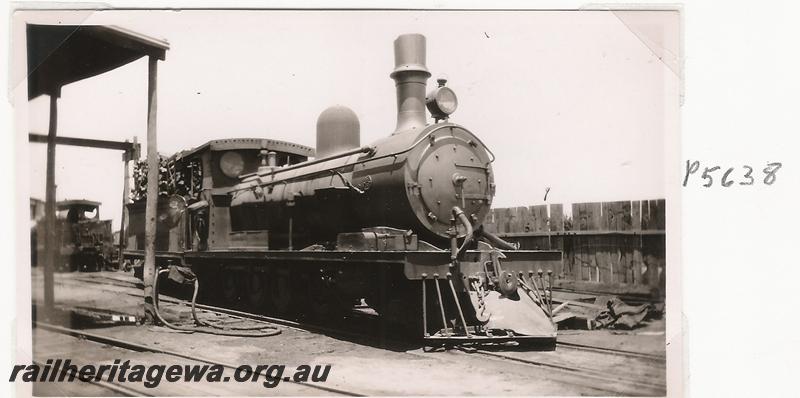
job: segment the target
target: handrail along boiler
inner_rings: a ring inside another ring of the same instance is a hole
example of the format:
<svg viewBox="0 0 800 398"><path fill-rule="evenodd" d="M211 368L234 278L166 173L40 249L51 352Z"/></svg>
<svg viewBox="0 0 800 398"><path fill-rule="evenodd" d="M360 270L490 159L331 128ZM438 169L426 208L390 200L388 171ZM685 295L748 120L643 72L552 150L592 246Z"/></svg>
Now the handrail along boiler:
<svg viewBox="0 0 800 398"><path fill-rule="evenodd" d="M397 96L397 127L392 134L370 145L361 146L358 118L352 110L338 105L323 111L317 122L317 153L307 147L272 140L246 139L219 140L174 157L176 169L191 174L180 193L159 199L157 254L158 264L181 263L193 268L206 292L216 293L231 304L244 302L253 307L286 316L326 316L346 312L362 299L382 316L420 333L430 343L497 341L537 342L554 345L556 334L550 298L551 268L562 259L559 251L524 251L483 230L482 223L488 212L496 189L491 166L495 156L472 131L448 120L458 105L455 93L439 78L437 87L426 93L426 83L431 75L425 64L425 37L409 33L394 40L395 67L390 76L395 81ZM129 204L131 224L126 258L141 257L143 205ZM436 122L428 123L426 107Z"/></svg>

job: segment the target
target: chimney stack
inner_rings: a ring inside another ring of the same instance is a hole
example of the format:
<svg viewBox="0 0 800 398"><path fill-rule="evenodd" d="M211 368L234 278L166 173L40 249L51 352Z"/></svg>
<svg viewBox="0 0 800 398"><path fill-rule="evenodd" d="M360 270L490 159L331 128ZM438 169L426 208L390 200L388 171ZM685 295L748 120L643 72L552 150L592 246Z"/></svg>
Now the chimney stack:
<svg viewBox="0 0 800 398"><path fill-rule="evenodd" d="M397 126L394 134L413 129L420 130L424 129L426 125L426 107L425 103L427 79L431 76L425 65L426 53L426 46L425 37L420 34L405 34L400 36L394 41L395 67L390 76L396 82L397 102Z"/></svg>

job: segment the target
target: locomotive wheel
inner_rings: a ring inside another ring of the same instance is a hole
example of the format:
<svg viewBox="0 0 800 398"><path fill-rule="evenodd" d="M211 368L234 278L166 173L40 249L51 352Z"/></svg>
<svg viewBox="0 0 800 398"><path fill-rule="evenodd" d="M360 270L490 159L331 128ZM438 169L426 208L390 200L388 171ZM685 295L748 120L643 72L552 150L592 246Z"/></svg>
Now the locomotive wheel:
<svg viewBox="0 0 800 398"><path fill-rule="evenodd" d="M261 272L255 272L250 274L247 282L246 283L247 296L249 307L256 312L262 312L267 301L267 286L265 274Z"/></svg>
<svg viewBox="0 0 800 398"><path fill-rule="evenodd" d="M383 319L382 323L384 328L389 328L383 333L399 333L407 337L417 337L422 336L422 322L421 299L415 293L416 289L406 290L415 284L410 283L406 286L401 286L407 289L401 289L396 286L392 286L392 290L388 291L377 306L380 307L379 313ZM431 313L429 309L428 313L429 317Z"/></svg>
<svg viewBox="0 0 800 398"><path fill-rule="evenodd" d="M286 315L291 311L293 298L292 297L291 275L288 269L278 270L271 275L269 286L269 295L272 307L278 315Z"/></svg>
<svg viewBox="0 0 800 398"><path fill-rule="evenodd" d="M322 279L322 275L316 274L312 274L309 281L305 284L308 288L308 310L310 316L317 320L332 320L343 317L353 306L348 304L348 300L340 295L335 288L331 286Z"/></svg>
<svg viewBox="0 0 800 398"><path fill-rule="evenodd" d="M381 305L380 301L377 297L373 296L369 296L365 298L365 303L376 312L379 314L382 314L384 310L383 306Z"/></svg>
<svg viewBox="0 0 800 398"><path fill-rule="evenodd" d="M87 272L91 271L94 267L95 262L93 256L88 255L84 254L78 255L78 261L77 263L79 272Z"/></svg>
<svg viewBox="0 0 800 398"><path fill-rule="evenodd" d="M240 291L237 279L240 273L229 270L223 270L222 272L221 285L221 294L223 299L226 304L234 305L238 303L240 297L239 295Z"/></svg>
<svg viewBox="0 0 800 398"><path fill-rule="evenodd" d="M103 255L97 255L95 259L95 263L94 270L95 272L99 272L104 270L106 263L106 261Z"/></svg>

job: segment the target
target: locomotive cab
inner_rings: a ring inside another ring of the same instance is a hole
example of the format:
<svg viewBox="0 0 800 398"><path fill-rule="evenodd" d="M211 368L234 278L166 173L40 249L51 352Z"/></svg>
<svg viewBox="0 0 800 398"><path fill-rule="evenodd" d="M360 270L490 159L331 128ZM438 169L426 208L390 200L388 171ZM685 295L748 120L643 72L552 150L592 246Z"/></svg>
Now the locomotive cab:
<svg viewBox="0 0 800 398"><path fill-rule="evenodd" d="M56 269L63 271L98 271L109 265L113 259L113 246L110 220L100 220L99 213L100 202L82 200L65 200L56 203L56 240L59 245L59 255L56 259ZM37 239L37 258L44 258L44 239ZM44 236L44 221L40 220L37 224L36 230L36 236Z"/></svg>
<svg viewBox="0 0 800 398"><path fill-rule="evenodd" d="M82 221L99 219L99 209L100 203L86 200L70 200L66 201L57 202L56 211L56 218L66 220L67 223L74 224Z"/></svg>
<svg viewBox="0 0 800 398"><path fill-rule="evenodd" d="M167 159L163 159L157 207L156 250L166 258L178 259L181 254L188 251L224 250L233 247L260 246L267 247L265 241L254 234L231 232L230 225L228 189L239 181L240 176L251 174L264 167L285 167L303 162L315 154L313 149L302 145L277 140L254 138L237 138L211 141L196 148L178 153ZM127 234L126 254L133 258L142 258L144 246L144 220L146 192L146 171L141 165L134 173L137 190L132 194L134 202L127 205L129 213L129 226L126 230Z"/></svg>

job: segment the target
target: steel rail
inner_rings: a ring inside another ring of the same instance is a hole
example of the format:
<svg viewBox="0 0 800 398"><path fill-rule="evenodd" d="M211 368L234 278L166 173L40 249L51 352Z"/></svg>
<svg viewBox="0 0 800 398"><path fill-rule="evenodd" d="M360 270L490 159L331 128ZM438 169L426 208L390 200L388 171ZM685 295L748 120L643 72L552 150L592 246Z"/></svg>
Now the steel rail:
<svg viewBox="0 0 800 398"><path fill-rule="evenodd" d="M610 376L593 369L574 367L539 361L528 360L482 350L474 351L482 355L486 355L531 366L586 376L611 383L619 382L636 387L642 387L660 392L666 391L666 386L615 376ZM247 319L253 319L273 322L280 325L292 327L306 332L319 333L357 338L367 341L378 342L379 340L369 335L356 332L344 331L339 329L321 326L309 323L292 321L255 314L241 311L206 305L198 305L198 307L215 312L238 316ZM610 389L593 386L594 388L619 394L619 390ZM181 300L173 299L173 303L188 305ZM381 339L382 343L393 343L386 339ZM409 353L415 356L419 354Z"/></svg>
<svg viewBox="0 0 800 398"><path fill-rule="evenodd" d="M575 343L563 342L557 342L557 345L563 348L575 350L604 353L620 356L649 360L662 363L666 361L666 357L661 355L625 350L596 346Z"/></svg>
<svg viewBox="0 0 800 398"><path fill-rule="evenodd" d="M512 362L534 367L551 370L593 379L609 383L620 383L632 388L643 388L660 394L666 392L666 386L628 378L623 376L607 374L595 369L584 368L542 361L531 360L478 349L471 349L467 351L457 351L471 356L476 354L500 361ZM376 338L362 333L345 331L339 329L266 316L227 308L201 304L197 304L198 309L225 314L244 319L258 320L270 322L302 331L314 333L326 333L333 336L343 336L377 342ZM663 358L655 355L579 344L558 342L557 345L577 350L584 350L611 355L622 355L651 360L655 360ZM617 394L630 392L630 390L611 389L599 386L590 386L592 388ZM182 305L191 305L185 300L165 297L160 300ZM77 278L71 280L83 282L87 280ZM409 354L427 357L425 355L409 352ZM127 282L111 278L106 279L127 283ZM380 339L383 343L392 342L385 339ZM141 294L125 293L134 296L141 296ZM129 286L116 285L125 288L133 288Z"/></svg>
<svg viewBox="0 0 800 398"><path fill-rule="evenodd" d="M185 354L175 351L124 340L85 331L63 327L36 321L34 325L48 331L59 333L117 347L139 352L148 352L168 355L194 361L207 363L213 365L219 365L232 370L238 369L238 365L199 356ZM330 387L306 383L295 382L291 380L282 379L281 381L328 392L346 396L367 396L365 395ZM258 374L267 378L267 374L263 371Z"/></svg>
<svg viewBox="0 0 800 398"><path fill-rule="evenodd" d="M666 385L651 383L644 381L637 380L618 375L610 375L595 369L584 368L542 361L538 361L506 355L484 350L476 350L468 355L478 354L495 359L519 363L534 367L551 369L611 383L616 383L625 384L634 387L640 387L652 390L661 393L666 392ZM593 387L617 393L627 391L614 391L599 387Z"/></svg>
<svg viewBox="0 0 800 398"><path fill-rule="evenodd" d="M195 307L208 311L233 316L238 318L270 322L304 331L344 334L348 333L331 328L278 318L227 308L198 303ZM557 341L557 346L568 349L595 352L648 360L656 362L665 362L666 357L659 355L633 351L567 342ZM112 282L111 284L119 287L140 290L133 282L104 276L99 277ZM86 278L72 278L61 280L56 283L66 281L85 282L104 286L108 283ZM189 301L162 295L159 300L173 304L190 305ZM133 296L141 297L141 293L125 293ZM366 336L352 334L348 337L364 337Z"/></svg>
<svg viewBox="0 0 800 398"><path fill-rule="evenodd" d="M101 380L96 380L92 378L88 380L82 380L80 381L95 385L99 387L107 389L124 396L155 396L145 390L140 390L117 383L109 382ZM72 371L71 369L65 374L68 376L73 376L77 379L80 379L77 371ZM43 368L47 364L33 359L33 363Z"/></svg>
<svg viewBox="0 0 800 398"><path fill-rule="evenodd" d="M278 318L227 308L197 303L196 308L215 313L228 315L243 320L256 320L264 322L268 322L302 331L317 333L325 333L334 334L342 336L364 338L366 335L343 331L333 328L307 323ZM179 299L167 296L160 296L159 301L188 306L192 304L187 300ZM107 283L79 278L67 279L67 280L105 285ZM129 285L116 284L116 286L138 290L142 290ZM142 293L124 293L136 297L142 297ZM113 280L123 283L130 283L125 281L117 280L113 278L106 279ZM56 283L65 281L63 280ZM118 291L113 291L119 293Z"/></svg>
<svg viewBox="0 0 800 398"><path fill-rule="evenodd" d="M322 326L309 324L242 311L220 307L197 303L196 307L204 310L233 316L243 319L259 320L261 321L270 322L300 330L316 332L334 333L336 330ZM648 360L662 363L666 360L665 356L634 351L625 350L582 344L559 341L556 341L557 346L568 349L586 351ZM127 281L106 276L98 276L109 281L114 281L111 284L119 287L140 290L132 281ZM190 305L186 300L166 296L159 299L173 304ZM62 280L63 281L70 280L102 285L108 284L107 283L85 278L74 278ZM141 297L141 294L135 293L126 293L134 296Z"/></svg>
<svg viewBox="0 0 800 398"><path fill-rule="evenodd" d="M228 315L244 320L256 320L264 322L268 322L306 332L326 334L333 336L343 337L385 346L389 345L402 346L412 343L410 339L378 338L365 333L348 331L341 328L331 327L305 322L301 322L278 318L231 309L203 304L196 304L197 308L212 312ZM492 337L490 342L487 338L473 336L469 338L465 337L463 343L470 344L495 344L516 341L516 337ZM436 341L444 346L458 346L459 344L451 341L454 328L443 328L445 336L439 338L431 337L425 337ZM159 300L181 305L190 306L190 302L180 299L163 297ZM370 317L370 315L353 311L348 315L354 319L359 318ZM135 297L141 297L141 293L123 293ZM127 286L116 285L121 287L138 290L140 289ZM94 281L90 281L96 284L102 285L105 283ZM71 279L75 281L85 281L87 280Z"/></svg>

